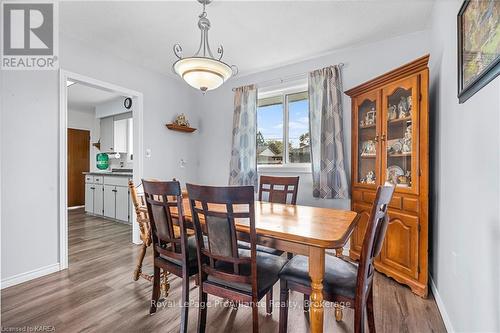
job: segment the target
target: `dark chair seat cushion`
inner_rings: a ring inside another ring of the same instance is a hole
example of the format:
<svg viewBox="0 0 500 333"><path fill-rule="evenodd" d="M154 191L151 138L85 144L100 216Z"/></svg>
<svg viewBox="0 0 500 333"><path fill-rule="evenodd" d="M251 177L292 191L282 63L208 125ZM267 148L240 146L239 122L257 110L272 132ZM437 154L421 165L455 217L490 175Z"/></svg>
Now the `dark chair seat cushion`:
<svg viewBox="0 0 500 333"><path fill-rule="evenodd" d="M190 236L187 241L188 247L188 254L189 270L189 274L192 275L198 273L197 250L196 237L194 236ZM182 261L177 259L171 258L160 254L160 258L176 265L180 267L182 267ZM207 242L208 242L206 237L204 237L205 245L206 246L208 246Z"/></svg>
<svg viewBox="0 0 500 333"><path fill-rule="evenodd" d="M288 260L282 257L277 256L262 252L257 252L257 256L256 260L257 266L257 281L258 295L259 299L277 282L279 273ZM208 281L224 287L241 291L248 294L252 294L252 289L251 284L240 283L236 282L229 282L209 275L207 279ZM215 267L220 270L232 273L233 267L231 263L221 261L217 261ZM240 266L240 275L250 275L251 271L251 264L245 264ZM239 249L239 257L250 257L250 250L244 249Z"/></svg>
<svg viewBox="0 0 500 333"><path fill-rule="evenodd" d="M356 265L336 257L328 255L325 256L325 276L323 282L324 292L335 295L346 297L351 299L355 298L357 274L358 270ZM280 274L280 278L300 284L305 286L310 287L310 279L308 271L309 264L308 257L300 255L296 255L285 265Z"/></svg>
<svg viewBox="0 0 500 333"><path fill-rule="evenodd" d="M272 248L260 245L256 245L256 249L257 251L266 253L278 256L280 256L285 252L283 251ZM250 250L250 243L242 241L238 241L238 247L242 249L246 249Z"/></svg>

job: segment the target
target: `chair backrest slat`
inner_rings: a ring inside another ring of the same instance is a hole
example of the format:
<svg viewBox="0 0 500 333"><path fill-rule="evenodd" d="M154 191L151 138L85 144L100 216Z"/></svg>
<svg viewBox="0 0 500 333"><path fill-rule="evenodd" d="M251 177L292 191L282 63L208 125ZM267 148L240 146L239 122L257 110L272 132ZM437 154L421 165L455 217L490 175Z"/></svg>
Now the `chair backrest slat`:
<svg viewBox="0 0 500 333"><path fill-rule="evenodd" d="M266 201L274 203L289 204L295 205L296 204L298 189L299 177L284 177L264 176L260 176L259 183L259 201ZM263 197L266 192L268 196L267 199Z"/></svg>
<svg viewBox="0 0 500 333"><path fill-rule="evenodd" d="M188 263L187 237L183 215L182 194L179 181L150 181L142 180L144 190L144 194L150 222L153 247L156 256L162 255L173 259L182 260L184 265ZM177 208L178 214L178 218L174 220L179 223L175 226L171 211L172 208ZM179 231L176 234L175 230L177 227Z"/></svg>
<svg viewBox="0 0 500 333"><path fill-rule="evenodd" d="M374 272L374 268L373 264L376 257L380 254L387 229L389 221L389 217L387 213L389 203L395 190L394 186L379 186L377 190L375 199L373 203L362 246L359 264L356 288L360 297L357 298L357 301L365 301L372 282Z"/></svg>
<svg viewBox="0 0 500 333"><path fill-rule="evenodd" d="M254 186L239 186L221 187L203 186L187 184L187 188L197 240L200 271L205 274L212 275L217 278L233 282L239 282L251 284L256 286L256 274L253 274L254 268L250 275L243 275L240 265L245 264L255 265L256 251L255 247L256 239L254 205ZM249 220L251 249L250 256L240 256L238 249L238 234L236 228L235 219ZM203 237L207 238L206 244Z"/></svg>

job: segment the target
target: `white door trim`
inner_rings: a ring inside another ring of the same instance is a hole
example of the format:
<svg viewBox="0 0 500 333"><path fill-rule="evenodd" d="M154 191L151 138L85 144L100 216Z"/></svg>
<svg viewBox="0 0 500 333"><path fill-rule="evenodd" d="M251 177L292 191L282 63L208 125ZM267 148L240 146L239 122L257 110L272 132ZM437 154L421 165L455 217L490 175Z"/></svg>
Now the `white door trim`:
<svg viewBox="0 0 500 333"><path fill-rule="evenodd" d="M68 226L67 203L67 87L66 82L68 79L75 82L80 82L85 84L133 98L134 148L133 178L135 183L140 183L143 172L143 94L139 92L110 83L102 81L80 74L61 69L59 81L59 269L62 270L68 268ZM132 241L136 244L140 244L139 232L135 214L132 214Z"/></svg>

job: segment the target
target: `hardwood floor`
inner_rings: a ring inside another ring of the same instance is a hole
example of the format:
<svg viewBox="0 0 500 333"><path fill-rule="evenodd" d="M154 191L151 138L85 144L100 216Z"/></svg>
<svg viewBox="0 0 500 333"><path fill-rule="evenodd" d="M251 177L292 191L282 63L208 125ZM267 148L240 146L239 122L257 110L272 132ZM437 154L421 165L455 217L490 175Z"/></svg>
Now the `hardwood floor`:
<svg viewBox="0 0 500 333"><path fill-rule="evenodd" d="M1 295L1 328L45 325L54 327L56 332L178 332L180 311L174 304L180 300L181 282L179 278L171 278L171 291L165 303L174 307L160 307L154 316L148 315L151 292L151 284L145 280L133 281L132 275L139 248L131 243L131 226L85 215L82 210L71 210L69 214L69 269L2 290ZM432 295L426 300L412 294L409 289L378 273L374 283L374 294L376 326L379 332L446 332L445 328ZM212 307L208 309L207 332L251 332L251 308L240 306L237 310L222 306L220 299L211 297ZM288 327L288 332L308 332L308 317L302 310L302 294L292 293ZM325 307L325 332L353 332L353 310L344 309L344 320L339 323L335 322L333 309ZM260 307L260 332L277 332L279 311L276 303L272 316L265 316L265 306ZM193 306L189 313L189 331L196 331L197 309ZM198 299L197 288L192 280L190 296L192 302ZM275 300L279 299L279 282L274 287ZM152 271L148 261L145 272Z"/></svg>

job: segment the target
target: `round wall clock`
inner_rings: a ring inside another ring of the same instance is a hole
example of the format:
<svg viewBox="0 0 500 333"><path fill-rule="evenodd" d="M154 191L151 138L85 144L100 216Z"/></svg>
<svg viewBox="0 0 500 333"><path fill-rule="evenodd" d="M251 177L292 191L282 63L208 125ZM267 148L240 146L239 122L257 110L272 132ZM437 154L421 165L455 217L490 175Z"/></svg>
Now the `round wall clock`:
<svg viewBox="0 0 500 333"><path fill-rule="evenodd" d="M132 105L132 100L129 96L128 98L125 98L124 102L124 106L126 109L130 109Z"/></svg>

